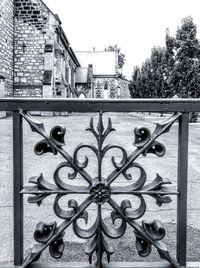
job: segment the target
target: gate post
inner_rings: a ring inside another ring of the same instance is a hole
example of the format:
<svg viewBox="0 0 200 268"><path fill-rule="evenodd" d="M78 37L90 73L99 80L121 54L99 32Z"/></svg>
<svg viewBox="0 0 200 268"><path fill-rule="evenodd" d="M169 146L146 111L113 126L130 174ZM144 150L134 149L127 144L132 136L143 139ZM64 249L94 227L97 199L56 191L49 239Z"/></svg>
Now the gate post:
<svg viewBox="0 0 200 268"><path fill-rule="evenodd" d="M13 188L14 216L14 265L19 266L22 264L23 258L23 196L19 193L22 189L23 185L23 130L22 117L18 111L14 111L13 114Z"/></svg>
<svg viewBox="0 0 200 268"><path fill-rule="evenodd" d="M178 148L178 191L179 193L177 201L177 259L181 267L186 267L186 259L187 229L187 194L188 160L188 136L189 118L189 114L187 113L183 113L179 119L179 125Z"/></svg>

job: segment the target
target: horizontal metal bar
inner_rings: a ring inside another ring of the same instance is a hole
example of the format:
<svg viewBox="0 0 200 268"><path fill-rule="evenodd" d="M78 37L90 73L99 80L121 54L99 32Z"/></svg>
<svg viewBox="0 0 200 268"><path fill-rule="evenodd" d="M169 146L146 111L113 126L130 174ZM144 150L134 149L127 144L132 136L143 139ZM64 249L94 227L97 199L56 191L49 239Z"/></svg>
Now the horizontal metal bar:
<svg viewBox="0 0 200 268"><path fill-rule="evenodd" d="M170 264L165 262L136 262L132 263L128 262L115 262L108 264L109 263L104 263L102 266L102 268L142 268L142 267L145 268L169 268L174 267ZM55 266L55 264L45 264L48 266L43 266L31 265L30 268L96 268L96 266L87 264L88 263L81 263L77 264L69 263L63 263L63 266Z"/></svg>
<svg viewBox="0 0 200 268"><path fill-rule="evenodd" d="M78 194L76 193L83 194L89 194L89 192L87 191L80 191L60 190L26 190L24 189L19 193L24 194L63 194L61 195L68 194ZM113 194L120 194L125 195L123 194L130 195L157 195L155 194L162 195L177 195L180 193L176 191L171 192L163 191L135 191L131 192L125 191L124 192L119 190L116 190L111 193Z"/></svg>
<svg viewBox="0 0 200 268"><path fill-rule="evenodd" d="M15 111L21 109L27 111L58 111L81 112L96 112L100 111L107 112L177 112L191 112L200 111L200 99L137 99L115 100L107 100L87 99L83 100L77 99L67 99L59 98L55 99L31 98L0 98L0 110L7 111Z"/></svg>
<svg viewBox="0 0 200 268"><path fill-rule="evenodd" d="M82 190L78 191L80 190L75 191L65 190L37 190L33 191L35 190L31 191L33 190L27 191L29 190L23 190L19 193L24 194L57 194L55 195L59 194L63 195L68 194L89 194L89 191L80 191Z"/></svg>
<svg viewBox="0 0 200 268"><path fill-rule="evenodd" d="M164 262L137 262L133 263L127 262L112 262L114 263L106 264L101 268L148 268L169 268L173 267L168 263ZM31 264L30 263L29 268L95 268L95 266L87 264L88 263L63 263L57 262L59 263L45 263ZM187 262L187 268L199 268L200 266L200 262ZM20 268L20 266L17 266L17 267L10 263L11 264L1 264L0 262L0 267L3 268Z"/></svg>
<svg viewBox="0 0 200 268"><path fill-rule="evenodd" d="M177 191L168 191L170 192L164 191L152 191L154 190L150 191L141 191L143 190L139 191L139 189L137 192L137 190L130 192L132 191L128 192L130 191L124 191L124 192L119 190L115 190L111 192L113 193L112 194L132 195L157 195L155 194L162 195L179 195L179 192Z"/></svg>

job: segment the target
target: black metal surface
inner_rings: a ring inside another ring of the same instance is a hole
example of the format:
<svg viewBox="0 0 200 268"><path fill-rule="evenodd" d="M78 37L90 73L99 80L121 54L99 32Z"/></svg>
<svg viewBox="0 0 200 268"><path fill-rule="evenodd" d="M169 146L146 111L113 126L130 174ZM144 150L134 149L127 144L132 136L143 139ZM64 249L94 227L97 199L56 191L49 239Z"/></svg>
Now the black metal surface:
<svg viewBox="0 0 200 268"><path fill-rule="evenodd" d="M14 184L13 192L14 220L14 264L17 265L21 265L23 261L23 196L19 194L23 186L23 128L22 124L23 122L22 117L18 112L14 112L13 115L13 133L15 133L15 135L13 135L13 175L14 173L13 180L13 186Z"/></svg>
<svg viewBox="0 0 200 268"><path fill-rule="evenodd" d="M54 184L48 182L41 173L38 177L32 177L29 181L30 185L21 191L22 194L31 194L27 200L31 203L37 203L39 206L45 198L52 194L56 194L53 207L56 215L64 221L58 227L56 222L50 223L38 223L35 230L34 237L37 243L27 257L22 266L24 268L30 264L38 260L43 251L48 247L52 257L56 258L61 258L64 250L64 240L65 230L72 224L74 233L79 237L90 240L85 251L89 258L91 264L94 254L96 254L96 267L102 267L102 257L105 253L108 263L114 251L107 241L107 238L114 239L122 237L126 230L127 225L130 225L136 238L136 248L140 257L145 257L150 254L152 245L156 248L160 257L168 261L174 267L179 267L177 261L172 258L169 253L166 246L162 240L166 234L161 222L156 220L149 222L143 221L140 225L136 220L142 217L146 211L146 206L145 195L148 195L155 199L157 205L161 207L163 203L171 203L170 195L179 194L173 187L168 186L172 183L157 174L154 180L150 183L146 183L147 176L143 167L135 161L141 155L154 154L161 158L165 153L165 149L164 145L157 141L157 138L168 131L172 125L182 114L178 113L174 114L166 121L161 124L157 124L152 134L147 128L135 128L135 146L136 148L129 156L124 148L118 145L105 145L105 141L107 137L114 130L110 117L106 128L103 123L103 113L99 112L99 119L97 127L94 126L93 118L91 118L89 127L88 129L96 139L97 145L81 144L77 146L72 156L63 149L64 142L65 128L58 126L54 127L48 135L43 124L38 122L25 112L21 111L21 114L31 127L32 131L39 133L44 138L35 145L35 154L40 155L46 153L61 154L65 161L58 166L54 173ZM122 156L121 162L117 162L114 156L112 158L112 164L115 168L106 179L102 175L102 161L106 153L113 149L121 150ZM93 151L98 159L97 173L97 177L93 178L86 170L89 161L86 155L84 161L79 161L78 154L84 147ZM73 186L65 183L59 176L59 171L65 167L69 167L74 171L68 175L68 179L74 179L79 175L87 182L87 186ZM88 216L87 208L94 202L97 206L97 216L94 224L89 229L82 229L77 220L82 217L87 224ZM59 200L66 195L71 193L82 194L87 194L88 196L84 202L80 204L74 199L69 200L68 205L68 210L64 210L59 204ZM113 223L109 227L104 221L102 214L102 204L107 203L112 207L111 218ZM113 186L112 183L121 175L132 183L128 186ZM133 209L128 195L133 195L140 200L140 204L137 209ZM120 194L127 194L127 199L118 204L113 200L112 195L117 195ZM140 175L136 182L129 172L130 169L139 169ZM115 224L116 219L120 219L121 223L117 228Z"/></svg>
<svg viewBox="0 0 200 268"><path fill-rule="evenodd" d="M141 99L109 100L89 99L85 100L75 99L51 98L47 99L43 98L0 98L0 110L5 111L18 111L21 109L25 111L48 111L89 112L97 112L101 111L106 112L168 112L200 112L200 99Z"/></svg>
<svg viewBox="0 0 200 268"><path fill-rule="evenodd" d="M182 194L180 194L178 199L177 200L177 259L179 262L181 266L186 266L186 254L187 232L187 192L188 170L188 146L189 118L189 114L182 114L182 115L179 119L179 137L178 160L178 191Z"/></svg>

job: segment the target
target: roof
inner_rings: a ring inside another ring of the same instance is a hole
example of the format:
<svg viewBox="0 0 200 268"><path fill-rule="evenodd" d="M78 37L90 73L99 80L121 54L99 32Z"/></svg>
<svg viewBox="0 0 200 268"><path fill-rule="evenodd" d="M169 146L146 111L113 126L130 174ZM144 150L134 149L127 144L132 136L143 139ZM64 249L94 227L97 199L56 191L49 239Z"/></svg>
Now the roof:
<svg viewBox="0 0 200 268"><path fill-rule="evenodd" d="M88 81L88 68L77 68L76 73L76 83L87 83Z"/></svg>
<svg viewBox="0 0 200 268"><path fill-rule="evenodd" d="M54 14L50 8L45 4L43 0L40 0L41 2L54 17L58 22L59 23L60 35L62 41L66 49L73 60L77 67L80 67L81 66L73 50L70 45L69 41L61 25L62 23L58 14Z"/></svg>

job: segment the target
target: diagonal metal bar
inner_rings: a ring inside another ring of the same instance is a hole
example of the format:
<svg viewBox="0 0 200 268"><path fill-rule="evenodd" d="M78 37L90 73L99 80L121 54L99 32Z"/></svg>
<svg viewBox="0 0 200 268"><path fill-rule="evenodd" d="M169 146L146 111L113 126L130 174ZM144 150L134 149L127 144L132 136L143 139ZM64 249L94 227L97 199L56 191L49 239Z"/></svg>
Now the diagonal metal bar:
<svg viewBox="0 0 200 268"><path fill-rule="evenodd" d="M140 235L147 241L152 245L156 246L155 247L158 251L158 252L162 249L159 246L159 241L155 241L143 231L140 225L134 221L129 219L123 212L116 202L111 198L110 198L108 202L110 205L121 217L123 219ZM168 255L166 253L165 257L167 261L168 260L174 267L178 268L179 266L179 265L176 260L175 260Z"/></svg>
<svg viewBox="0 0 200 268"><path fill-rule="evenodd" d="M64 157L70 164L72 168L80 174L81 174L84 179L90 184L88 185L92 185L92 179L90 175L84 170L79 168L73 161L73 159L70 154L68 154L65 150L58 146L57 145L54 141L50 139L44 128L41 127L41 124L39 127L38 122L37 122L28 114L21 110L20 113L27 122L28 122L32 129L33 129L48 141L50 145Z"/></svg>
<svg viewBox="0 0 200 268"><path fill-rule="evenodd" d="M150 140L141 148L139 148L134 151L128 156L128 160L127 161L120 169L115 169L107 178L107 182L109 186L122 172L123 172L130 166L132 162L136 160L140 155L148 149L157 138L168 130L171 126L181 115L181 113L175 113L162 128L156 132L154 131Z"/></svg>
<svg viewBox="0 0 200 268"><path fill-rule="evenodd" d="M40 249L39 247L39 250L33 254L31 253L28 257L24 262L21 267L21 268L25 268L36 259L37 259L38 256L49 246L62 234L64 230L68 228L74 221L78 219L83 212L92 202L90 197L88 197L79 207L78 211L70 220L66 220L62 222L60 226L58 227L57 231L46 244L42 245Z"/></svg>

